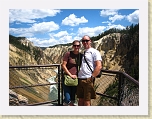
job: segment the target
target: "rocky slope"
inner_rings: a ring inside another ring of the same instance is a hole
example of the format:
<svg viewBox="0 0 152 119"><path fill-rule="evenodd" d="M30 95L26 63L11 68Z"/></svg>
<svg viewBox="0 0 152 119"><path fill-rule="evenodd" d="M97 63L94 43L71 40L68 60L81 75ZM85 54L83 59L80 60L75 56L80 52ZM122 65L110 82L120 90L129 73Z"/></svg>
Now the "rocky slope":
<svg viewBox="0 0 152 119"><path fill-rule="evenodd" d="M113 33L105 36L96 41L92 44L94 48L95 48L100 51L103 61L103 69L106 69L121 70L125 71L130 75L137 73L136 79L138 80L138 75L139 77L138 71L134 69L139 66L139 58L139 49L135 48L135 45L139 45L139 40L137 43L137 40L132 40L139 36L139 34L137 34L131 37L127 35L119 33ZM44 49L42 49L33 45L28 39L24 38L20 40L20 43L30 49L30 50L26 51L22 49L19 48L13 44L9 44L9 65L11 66L38 65L55 64L59 64L62 62L62 58L65 52L71 50L72 46L68 44L69 45L58 45L55 47L48 48ZM54 71L49 69L43 70L37 69L29 71L25 70L10 70L9 75L9 85L10 87L22 85L31 85L39 83L48 83L47 79L50 77L55 75ZM18 89L14 90L15 92L20 94L23 95L28 98L30 103L36 102L40 102L44 101L50 97L48 97L49 91L49 86L45 86L47 87L42 87L34 89ZM81 48L81 53L83 50L83 48Z"/></svg>

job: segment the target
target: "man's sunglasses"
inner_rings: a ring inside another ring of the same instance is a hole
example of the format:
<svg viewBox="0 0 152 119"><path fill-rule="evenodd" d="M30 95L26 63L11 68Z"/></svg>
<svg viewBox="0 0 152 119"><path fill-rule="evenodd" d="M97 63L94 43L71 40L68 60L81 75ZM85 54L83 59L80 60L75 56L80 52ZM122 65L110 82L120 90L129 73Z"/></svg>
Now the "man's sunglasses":
<svg viewBox="0 0 152 119"><path fill-rule="evenodd" d="M87 42L91 40L89 40L82 40L82 42Z"/></svg>
<svg viewBox="0 0 152 119"><path fill-rule="evenodd" d="M75 47L80 47L80 45L72 45Z"/></svg>

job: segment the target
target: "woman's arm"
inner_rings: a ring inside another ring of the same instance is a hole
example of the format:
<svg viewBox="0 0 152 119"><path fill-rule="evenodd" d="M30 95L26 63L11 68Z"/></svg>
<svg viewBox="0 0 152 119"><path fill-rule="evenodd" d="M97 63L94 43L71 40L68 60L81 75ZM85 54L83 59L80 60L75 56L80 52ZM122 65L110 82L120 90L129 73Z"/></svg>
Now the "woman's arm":
<svg viewBox="0 0 152 119"><path fill-rule="evenodd" d="M68 61L63 61L62 65L61 63L62 68L66 74L68 74L70 77L72 75L69 71L66 66L67 62Z"/></svg>

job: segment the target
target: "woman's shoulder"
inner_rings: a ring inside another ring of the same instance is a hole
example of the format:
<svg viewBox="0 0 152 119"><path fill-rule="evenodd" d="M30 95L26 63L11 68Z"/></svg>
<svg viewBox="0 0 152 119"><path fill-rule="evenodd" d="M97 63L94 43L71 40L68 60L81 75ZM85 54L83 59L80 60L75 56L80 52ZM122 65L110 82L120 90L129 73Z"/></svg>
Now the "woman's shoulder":
<svg viewBox="0 0 152 119"><path fill-rule="evenodd" d="M63 56L66 57L68 57L70 55L70 51L66 51L68 52L65 52Z"/></svg>
<svg viewBox="0 0 152 119"><path fill-rule="evenodd" d="M81 52L79 52L80 56L83 56L83 53Z"/></svg>
<svg viewBox="0 0 152 119"><path fill-rule="evenodd" d="M68 51L64 54L69 55L71 51Z"/></svg>

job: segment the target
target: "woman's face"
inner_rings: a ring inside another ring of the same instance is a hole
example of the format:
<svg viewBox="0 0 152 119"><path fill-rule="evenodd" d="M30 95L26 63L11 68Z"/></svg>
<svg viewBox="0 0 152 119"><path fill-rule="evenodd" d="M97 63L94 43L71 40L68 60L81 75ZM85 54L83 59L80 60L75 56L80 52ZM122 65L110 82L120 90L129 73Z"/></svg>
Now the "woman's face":
<svg viewBox="0 0 152 119"><path fill-rule="evenodd" d="M74 42L73 46L74 50L75 51L79 51L80 47L80 43L78 42Z"/></svg>

